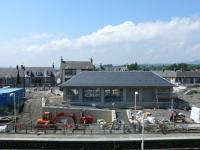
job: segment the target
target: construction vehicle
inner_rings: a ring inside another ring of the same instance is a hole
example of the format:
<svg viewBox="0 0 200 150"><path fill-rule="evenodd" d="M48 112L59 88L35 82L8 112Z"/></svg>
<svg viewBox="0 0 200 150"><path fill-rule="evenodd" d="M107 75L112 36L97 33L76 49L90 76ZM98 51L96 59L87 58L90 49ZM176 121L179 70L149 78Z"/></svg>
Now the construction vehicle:
<svg viewBox="0 0 200 150"><path fill-rule="evenodd" d="M54 115L50 112L43 112L42 117L43 118L39 118L36 123L36 127L39 128L48 127L46 126L51 127L55 127L56 129L56 125L60 123L61 122L61 118L69 118L67 117L72 118L72 119L74 123L74 126L76 129L77 125L77 118L75 113L58 112L56 115L57 116L52 116ZM93 121L93 117L89 115L82 115L80 118L80 123L91 124ZM65 123L66 128L71 128L72 126L71 124L67 123Z"/></svg>

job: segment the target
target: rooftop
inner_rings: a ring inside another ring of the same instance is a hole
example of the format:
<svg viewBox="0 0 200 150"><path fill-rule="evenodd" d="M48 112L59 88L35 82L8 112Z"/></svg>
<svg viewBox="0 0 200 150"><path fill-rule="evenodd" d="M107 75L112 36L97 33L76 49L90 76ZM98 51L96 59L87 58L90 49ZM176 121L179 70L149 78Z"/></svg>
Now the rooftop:
<svg viewBox="0 0 200 150"><path fill-rule="evenodd" d="M23 89L21 88L0 88L0 94L9 93L15 92Z"/></svg>
<svg viewBox="0 0 200 150"><path fill-rule="evenodd" d="M92 69L90 70L94 69L94 65L89 61L62 61L61 66L62 69Z"/></svg>
<svg viewBox="0 0 200 150"><path fill-rule="evenodd" d="M167 78L174 77L172 78L179 77L200 77L200 71L184 71L179 70L175 71L156 71L154 72L165 78Z"/></svg>
<svg viewBox="0 0 200 150"><path fill-rule="evenodd" d="M60 85L62 87L171 87L176 86L169 82L158 75L154 74L153 72L145 71L124 72L103 72L85 71L76 75L69 80Z"/></svg>

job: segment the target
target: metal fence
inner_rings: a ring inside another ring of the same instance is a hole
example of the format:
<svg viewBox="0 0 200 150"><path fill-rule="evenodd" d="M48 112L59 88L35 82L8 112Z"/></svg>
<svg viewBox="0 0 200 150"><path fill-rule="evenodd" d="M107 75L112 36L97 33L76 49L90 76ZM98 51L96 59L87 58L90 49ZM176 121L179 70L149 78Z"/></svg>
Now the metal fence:
<svg viewBox="0 0 200 150"><path fill-rule="evenodd" d="M79 124L73 127L71 127L61 124L51 124L43 126L37 126L31 122L24 124L18 124L10 123L6 125L7 127L5 131L8 134L16 134L14 133L21 134L62 134L67 135L67 134L71 135L75 134L80 135L80 134L95 135L100 135L119 134L138 134L142 133L142 127L141 125L127 124L118 125L108 124L107 126L103 126L103 127L97 124L88 125L86 124ZM154 134L158 133L158 134L179 133L199 133L200 131L200 126L198 126L194 128L188 128L188 124L182 124L167 123L163 124L145 125L144 132L146 134Z"/></svg>

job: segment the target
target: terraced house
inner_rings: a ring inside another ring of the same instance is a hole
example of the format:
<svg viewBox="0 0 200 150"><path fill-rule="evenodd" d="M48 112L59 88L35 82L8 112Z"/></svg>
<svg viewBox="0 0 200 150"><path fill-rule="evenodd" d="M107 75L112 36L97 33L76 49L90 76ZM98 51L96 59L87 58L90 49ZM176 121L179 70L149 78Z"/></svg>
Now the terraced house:
<svg viewBox="0 0 200 150"><path fill-rule="evenodd" d="M24 78L26 86L54 86L55 84L54 68L52 67L27 67L23 69L19 68L0 68L0 86L4 86L19 87L23 85L24 83Z"/></svg>
<svg viewBox="0 0 200 150"><path fill-rule="evenodd" d="M161 106L169 107L172 97L173 84L152 72L139 71L133 72L90 72L84 71L74 76L59 86L63 88L64 96L64 100L68 103L75 105L84 105L102 107L111 107L115 104L115 107L129 107L134 106L135 102L139 106L150 107L154 107Z"/></svg>
<svg viewBox="0 0 200 150"><path fill-rule="evenodd" d="M160 71L154 72L158 74L172 83L188 84L200 84L200 73L199 69L198 71L188 71L179 70L175 71Z"/></svg>

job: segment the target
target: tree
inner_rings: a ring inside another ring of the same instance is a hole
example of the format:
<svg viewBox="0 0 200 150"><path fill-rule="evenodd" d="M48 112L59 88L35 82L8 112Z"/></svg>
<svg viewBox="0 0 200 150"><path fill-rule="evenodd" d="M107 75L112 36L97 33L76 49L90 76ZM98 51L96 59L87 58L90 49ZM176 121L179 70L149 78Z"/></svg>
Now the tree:
<svg viewBox="0 0 200 150"><path fill-rule="evenodd" d="M139 68L137 62L136 62L134 63L133 63L129 65L127 65L128 69L131 70L138 70Z"/></svg>
<svg viewBox="0 0 200 150"><path fill-rule="evenodd" d="M18 65L16 66L17 72L17 84L20 84L20 77L19 70L19 66Z"/></svg>

